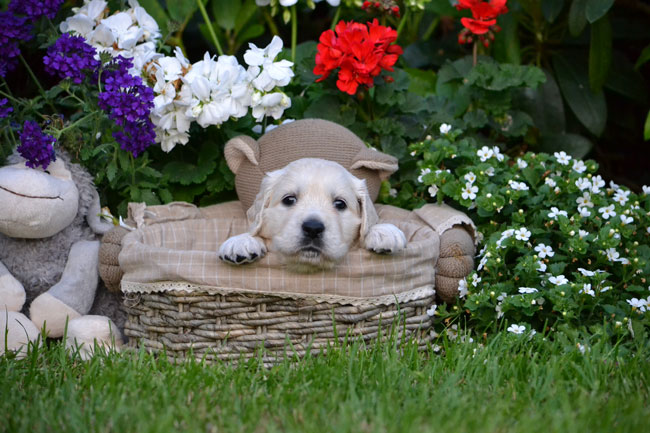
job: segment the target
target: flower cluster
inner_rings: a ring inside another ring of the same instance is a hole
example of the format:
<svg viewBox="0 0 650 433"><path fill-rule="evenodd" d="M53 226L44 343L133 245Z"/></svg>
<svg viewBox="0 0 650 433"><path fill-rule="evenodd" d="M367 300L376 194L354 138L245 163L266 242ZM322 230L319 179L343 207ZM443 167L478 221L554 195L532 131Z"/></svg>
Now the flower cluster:
<svg viewBox="0 0 650 433"><path fill-rule="evenodd" d="M373 10L382 13L384 13L395 16L396 18L400 18L400 9L396 1L392 0L383 0L379 1L364 1L361 7L364 10L369 12Z"/></svg>
<svg viewBox="0 0 650 433"><path fill-rule="evenodd" d="M495 318L514 323L508 331L522 334L524 328L538 331L545 323L549 328L558 322L584 326L605 326L612 332L625 332L633 319L650 326L650 287L646 276L650 269L650 187L644 187L640 195L612 182L607 183L597 172L598 166L594 161L582 161L560 151L552 155L542 153L526 153L511 161L495 147L485 146L478 148L472 138L460 138L462 131L445 129L438 136L410 146L414 156L422 155L416 193L420 197L434 196L440 201L446 198L467 209L484 240L476 268L459 286L459 297L467 296L463 307L453 311L469 311L474 324L491 327Z"/></svg>
<svg viewBox="0 0 650 433"><path fill-rule="evenodd" d="M47 54L43 60L44 65L47 72L62 79L70 78L74 83L79 84L84 80L89 73L95 72L100 65L100 61L95 58L96 52L94 48L87 44L84 38L80 36L73 36L66 33L61 36L54 44L48 48Z"/></svg>
<svg viewBox="0 0 650 433"><path fill-rule="evenodd" d="M140 154L149 146L155 142L154 126L150 118L154 97L153 90L149 87L144 85L141 78L130 75L129 71L133 67L132 60L118 56L107 65L101 76L102 83L105 88L98 95L99 107L106 111L110 117L123 130L114 132L113 136L120 145L122 149L130 152L136 157Z"/></svg>
<svg viewBox="0 0 650 433"><path fill-rule="evenodd" d="M203 59L191 65L178 48L174 57L161 57L147 66L148 76L152 83L155 95L152 119L156 127L156 141L160 143L163 150L169 152L178 144L185 144L189 139L188 133L191 122L195 121L202 127L221 124L231 118L241 118L251 110L253 116L259 123L267 115L279 120L285 110L291 106L291 100L282 92L276 89L288 85L294 74L292 70L293 63L286 60L275 61L283 46L282 40L276 36L266 48L259 48L252 43L244 55L248 68L242 67L234 56L222 56L215 58L206 53Z"/></svg>
<svg viewBox="0 0 650 433"><path fill-rule="evenodd" d="M13 108L11 106L7 106L8 100L7 98L1 98L0 101L0 119L2 118L6 118L9 114L9 113L13 112Z"/></svg>
<svg viewBox="0 0 650 433"><path fill-rule="evenodd" d="M103 0L84 0L84 6L74 9L75 15L68 18L60 24L60 32L65 33L70 32L83 38L100 53L107 52L115 57L119 55L131 59L133 65L129 72L133 75L139 75L147 63L161 56L156 50L156 45L161 36L158 24L136 0L129 0L130 9L108 15L107 2Z"/></svg>
<svg viewBox="0 0 650 433"><path fill-rule="evenodd" d="M393 71L393 66L403 51L398 45L390 45L397 40L397 32L389 27L381 26L376 19L366 24L340 21L336 26L335 31L327 30L321 34L317 48L316 63L313 73L322 76L316 80L321 81L327 78L334 70L339 69L337 87L342 91L354 96L360 84L369 88L374 86L374 77L378 76L383 70Z"/></svg>
<svg viewBox="0 0 650 433"><path fill-rule="evenodd" d="M64 2L64 0L12 0L9 4L9 10L18 15L24 15L31 20L37 20L44 16L52 20L56 15L59 9Z"/></svg>
<svg viewBox="0 0 650 433"><path fill-rule="evenodd" d="M481 0L459 0L455 7L459 10L470 9L473 18L465 17L461 18L461 23L465 28L460 32L458 40L460 44L471 43L474 41L473 35L477 35L482 44L487 47L494 38L494 33L501 30L496 24L496 17L507 12L506 0L491 0L487 1Z"/></svg>
<svg viewBox="0 0 650 433"><path fill-rule="evenodd" d="M20 54L19 43L33 38L31 32L32 28L27 18L14 15L10 12L0 12L0 77L6 77L7 73L16 68L17 58Z"/></svg>
<svg viewBox="0 0 650 433"><path fill-rule="evenodd" d="M26 121L23 126L23 130L20 134L20 139L21 143L18 147L17 150L22 157L26 159L25 163L28 167L35 168L40 166L45 170L51 162L56 159L53 147L56 140L50 135L44 134L39 125L33 121Z"/></svg>

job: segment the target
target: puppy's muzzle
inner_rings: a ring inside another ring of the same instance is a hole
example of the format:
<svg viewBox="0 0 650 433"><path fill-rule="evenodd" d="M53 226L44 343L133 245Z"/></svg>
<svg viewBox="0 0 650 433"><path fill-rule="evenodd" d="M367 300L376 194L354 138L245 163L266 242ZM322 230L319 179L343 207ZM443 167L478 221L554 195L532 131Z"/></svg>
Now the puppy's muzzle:
<svg viewBox="0 0 650 433"><path fill-rule="evenodd" d="M314 241L320 239L325 229L325 225L318 219L311 218L304 221L302 225L303 236L307 239Z"/></svg>

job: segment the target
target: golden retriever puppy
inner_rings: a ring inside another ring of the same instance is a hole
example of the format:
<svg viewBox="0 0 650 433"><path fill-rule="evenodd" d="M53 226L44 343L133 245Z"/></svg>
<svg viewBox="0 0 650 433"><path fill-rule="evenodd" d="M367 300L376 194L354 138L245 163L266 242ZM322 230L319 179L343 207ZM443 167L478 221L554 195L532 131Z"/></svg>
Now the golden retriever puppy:
<svg viewBox="0 0 650 433"><path fill-rule="evenodd" d="M264 240L269 240L269 249L282 255L289 267L296 271L307 272L330 268L343 259L352 245L359 241L364 248L380 254L391 254L406 248L406 239L402 231L391 224L376 224L378 218L364 181L355 177L338 163L322 159L306 158L292 162L282 169L267 173L254 203L246 214L251 225L249 232L229 238L221 246L218 253L221 260L235 264L250 263L264 256L267 250Z"/></svg>

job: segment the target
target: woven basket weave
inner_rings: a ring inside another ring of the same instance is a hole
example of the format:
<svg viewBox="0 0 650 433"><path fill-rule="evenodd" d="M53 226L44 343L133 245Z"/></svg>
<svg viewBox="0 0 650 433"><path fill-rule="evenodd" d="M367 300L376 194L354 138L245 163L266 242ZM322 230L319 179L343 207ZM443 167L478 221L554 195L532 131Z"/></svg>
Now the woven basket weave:
<svg viewBox="0 0 650 433"><path fill-rule="evenodd" d="M434 302L434 295L396 305L356 306L251 294L235 294L223 295L200 292L171 291L162 293L148 293L130 294L124 305L128 315L124 333L130 337L130 345L140 345L154 352L165 351L169 358L177 361L192 357L210 362L218 360L240 361L259 356L259 349L263 347L262 360L265 365L272 365L287 358L302 358L307 353L324 353L337 339L341 342L362 340L368 344L389 337L414 339L422 350L431 339L429 332L432 322L425 310Z"/></svg>

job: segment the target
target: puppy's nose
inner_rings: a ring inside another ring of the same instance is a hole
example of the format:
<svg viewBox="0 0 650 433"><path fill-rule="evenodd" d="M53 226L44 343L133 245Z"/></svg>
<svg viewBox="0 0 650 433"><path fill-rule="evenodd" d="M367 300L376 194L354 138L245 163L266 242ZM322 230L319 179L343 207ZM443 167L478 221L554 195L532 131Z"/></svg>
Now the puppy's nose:
<svg viewBox="0 0 650 433"><path fill-rule="evenodd" d="M320 221L316 219L309 219L304 221L302 225L302 229L305 235L310 238L314 239L319 237L325 229L324 224Z"/></svg>

